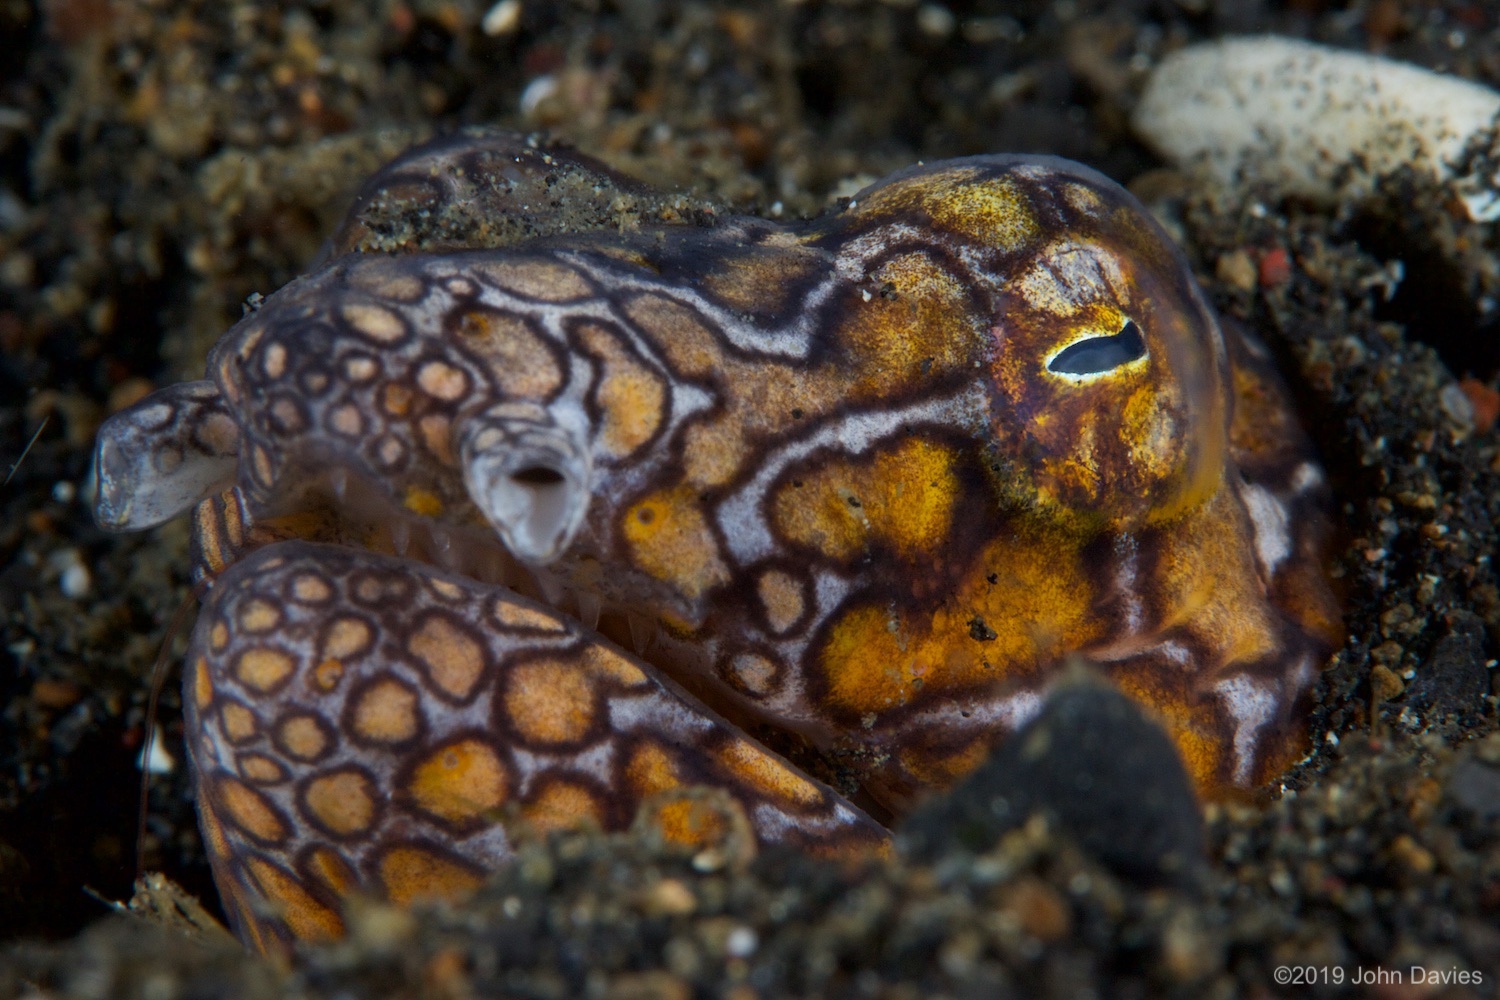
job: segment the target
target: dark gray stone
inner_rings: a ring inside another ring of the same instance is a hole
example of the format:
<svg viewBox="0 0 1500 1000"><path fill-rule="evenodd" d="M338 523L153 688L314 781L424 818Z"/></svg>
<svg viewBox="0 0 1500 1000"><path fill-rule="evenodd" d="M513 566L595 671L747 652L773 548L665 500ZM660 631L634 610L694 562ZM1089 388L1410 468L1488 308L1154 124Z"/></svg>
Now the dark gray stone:
<svg viewBox="0 0 1500 1000"><path fill-rule="evenodd" d="M1438 643L1433 652L1418 668L1406 691L1406 704L1415 710L1436 717L1452 717L1462 720L1474 718L1483 712L1490 687L1489 671L1485 664L1484 639L1484 621L1469 611L1455 610L1447 615L1448 632Z"/></svg>
<svg viewBox="0 0 1500 1000"><path fill-rule="evenodd" d="M950 851L955 844L981 854L1003 835L1040 811L1100 861L1120 875L1142 884L1191 883L1204 862L1204 840L1199 803L1169 735L1128 698L1100 680L1070 681L1054 690L1039 715L994 751L989 760L955 788L921 806L897 832L897 845L910 856L929 860Z"/></svg>

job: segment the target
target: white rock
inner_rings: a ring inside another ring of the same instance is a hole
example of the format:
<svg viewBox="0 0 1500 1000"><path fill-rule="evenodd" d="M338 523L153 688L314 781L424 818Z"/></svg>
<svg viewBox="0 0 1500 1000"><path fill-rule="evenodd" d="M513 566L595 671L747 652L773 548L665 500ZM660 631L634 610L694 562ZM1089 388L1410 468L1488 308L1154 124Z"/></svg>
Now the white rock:
<svg viewBox="0 0 1500 1000"><path fill-rule="evenodd" d="M491 7L481 20L481 30L487 35L494 37L511 34L520 26L522 10L521 0L501 0Z"/></svg>
<svg viewBox="0 0 1500 1000"><path fill-rule="evenodd" d="M1137 132L1177 166L1206 169L1224 184L1265 183L1282 192L1324 200L1355 197L1368 192L1376 179L1406 164L1426 169L1453 189L1475 221L1500 219L1500 177L1461 174L1457 166L1469 150L1500 153L1495 130L1500 94L1483 86L1393 60L1274 36L1234 38L1188 47L1164 59L1153 72L1133 118Z"/></svg>
<svg viewBox="0 0 1500 1000"><path fill-rule="evenodd" d="M176 761L165 746L165 741L160 726L154 726L148 748L144 746L137 756L136 767L152 774L171 774L175 770Z"/></svg>

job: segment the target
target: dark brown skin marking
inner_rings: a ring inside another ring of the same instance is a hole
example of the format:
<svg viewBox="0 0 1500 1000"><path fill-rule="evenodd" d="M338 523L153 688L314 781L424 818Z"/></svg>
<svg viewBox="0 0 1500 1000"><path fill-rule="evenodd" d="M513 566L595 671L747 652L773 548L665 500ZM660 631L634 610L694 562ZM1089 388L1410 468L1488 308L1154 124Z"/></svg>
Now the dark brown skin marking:
<svg viewBox="0 0 1500 1000"><path fill-rule="evenodd" d="M235 440L162 488L150 454L198 434L177 388L114 417L100 434L105 521L128 528L132 499L158 518L202 498L195 521L195 572L209 598L188 662L205 662L204 706L187 698L199 774L235 760L220 706L241 700L268 721L295 710L328 721L337 749L311 763L280 755L289 780L256 788L286 820L285 840L256 867L235 823L214 825L214 868L249 940L327 936L328 887L308 881L308 913L278 922L254 916L240 901L269 893L290 899L322 828L351 830L319 870L356 873L344 884L399 900L462 889L510 855L505 816L625 826L649 794L700 782L723 788L743 805L760 840L845 850L882 843L880 826L743 735L743 723L783 727L840 762L891 816L959 778L1036 709L1064 657L1080 652L1163 718L1205 795L1239 794L1274 777L1303 751L1303 697L1341 630L1325 576L1327 488L1275 373L1252 341L1219 327L1176 248L1126 192L1088 169L1056 159L992 156L912 167L865 190L840 214L792 225L737 217L662 226L664 199L631 189L651 210L622 228L602 224L597 206L535 213L521 230L381 234L401 203L446 219L464 198L499 209L549 184L544 167L608 192L628 186L592 162L494 133L471 133L416 149L374 179L334 245L406 251L340 257L270 297L216 346L194 411L233 421ZM234 674L245 651L271 645L294 660L291 678ZM300 806L291 796L338 767L358 767L390 809L366 808L358 781L326 781ZM380 677L420 696L420 715L408 724L397 702L354 704ZM370 626L369 645L352 625L330 646L332 624L351 614Z"/></svg>

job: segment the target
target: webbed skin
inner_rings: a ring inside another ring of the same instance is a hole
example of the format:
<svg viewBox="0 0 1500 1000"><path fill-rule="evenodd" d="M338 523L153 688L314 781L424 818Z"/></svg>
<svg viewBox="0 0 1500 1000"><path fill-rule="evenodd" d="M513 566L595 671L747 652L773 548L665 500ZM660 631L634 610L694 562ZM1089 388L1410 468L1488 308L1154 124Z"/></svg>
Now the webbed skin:
<svg viewBox="0 0 1500 1000"><path fill-rule="evenodd" d="M111 420L99 436L100 523L144 528L197 504L198 573L208 593L187 663L190 744L214 869L243 935L257 944L338 936L337 898L356 888L400 900L461 889L511 855L502 815L518 813L544 828L587 819L619 829L654 792L703 782L739 798L759 839L844 854L883 843L880 823L744 735L745 728L806 743L883 822L964 775L1036 709L1065 657L1080 653L1163 720L1203 793L1217 797L1266 783L1303 751L1302 699L1340 631L1323 570L1325 484L1263 352L1237 335L1226 339L1177 249L1126 191L1081 165L1040 157L984 156L914 167L876 183L836 215L793 225L754 219L543 236L496 249L343 256L269 297L215 346L205 380L165 389ZM280 918L255 910L256 895L281 903Z"/></svg>

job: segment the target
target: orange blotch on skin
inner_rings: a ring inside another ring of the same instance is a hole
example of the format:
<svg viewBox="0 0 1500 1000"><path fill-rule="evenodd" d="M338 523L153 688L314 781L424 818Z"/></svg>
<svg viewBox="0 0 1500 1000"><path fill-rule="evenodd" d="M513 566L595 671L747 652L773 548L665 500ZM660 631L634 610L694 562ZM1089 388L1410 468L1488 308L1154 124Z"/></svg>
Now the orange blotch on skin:
<svg viewBox="0 0 1500 1000"><path fill-rule="evenodd" d="M783 571L773 569L762 573L757 581L757 593L768 623L772 631L778 635L787 631L802 617L805 607L802 585L798 579Z"/></svg>
<svg viewBox="0 0 1500 1000"><path fill-rule="evenodd" d="M219 708L224 732L229 741L236 744L245 742L256 736L259 731L259 722L252 710L237 702L227 701Z"/></svg>
<svg viewBox="0 0 1500 1000"><path fill-rule="evenodd" d="M285 824L272 804L261 794L237 779L221 775L214 783L217 798L226 814L236 826L258 841L265 843L274 843L282 841L288 832Z"/></svg>
<svg viewBox="0 0 1500 1000"><path fill-rule="evenodd" d="M552 351L524 320L509 315L476 309L462 314L457 319L456 328L465 345L474 351L486 365L498 396L515 399L543 399L562 384L562 372Z"/></svg>
<svg viewBox="0 0 1500 1000"><path fill-rule="evenodd" d="M322 659L345 660L350 659L364 653L373 643L373 630L363 619L351 616L340 616L332 621L325 631L320 644L320 655Z"/></svg>
<svg viewBox="0 0 1500 1000"><path fill-rule="evenodd" d="M330 742L324 723L316 716L308 714L295 714L284 719L278 724L276 738L278 745L291 756L304 761L316 760L327 752Z"/></svg>
<svg viewBox="0 0 1500 1000"><path fill-rule="evenodd" d="M884 263L870 276L884 293L850 307L836 335L860 361L848 374L855 379L851 397L888 400L894 390L929 386L933 380L967 369L984 349L976 310L965 283L948 271L944 265L923 251L900 254Z"/></svg>
<svg viewBox="0 0 1500 1000"><path fill-rule="evenodd" d="M349 725L357 735L372 742L393 744L403 742L415 736L421 727L418 712L419 694L394 678L382 678L360 692L354 705Z"/></svg>
<svg viewBox="0 0 1500 1000"><path fill-rule="evenodd" d="M1215 714L1213 701L1206 698L1193 703L1179 690L1173 690L1168 678L1153 676L1149 668L1127 668L1111 671L1110 679L1123 692L1148 709L1172 738L1184 766L1200 794L1213 798L1222 797L1229 776L1226 749L1233 745L1233 729ZM1294 758L1282 762L1289 767Z"/></svg>
<svg viewBox="0 0 1500 1000"><path fill-rule="evenodd" d="M389 900L397 906L409 906L413 901L424 898L452 900L468 894L479 887L483 880L482 875L465 865L421 847L403 846L387 850L379 862L379 877Z"/></svg>
<svg viewBox="0 0 1500 1000"><path fill-rule="evenodd" d="M632 505L624 514L623 531L636 564L652 576L673 586L690 600L696 601L708 591L729 581L729 573L720 557L717 541L711 531L695 492L690 486L684 485L659 491Z"/></svg>
<svg viewBox="0 0 1500 1000"><path fill-rule="evenodd" d="M363 773L353 770L342 770L319 776L307 784L303 794L304 807L310 817L335 836L350 836L367 830L373 820L376 809L374 785Z"/></svg>
<svg viewBox="0 0 1500 1000"><path fill-rule="evenodd" d="M514 293L549 302L563 302L588 297L593 293L587 282L572 269L553 261L536 260L532 261L488 261L474 266L478 274Z"/></svg>
<svg viewBox="0 0 1500 1000"><path fill-rule="evenodd" d="M632 453L652 437L662 422L666 403L666 386L660 378L628 352L617 337L600 327L591 324L578 327L576 334L589 352L599 360L603 372L595 390L595 400L601 413L600 442L611 457L622 458Z"/></svg>
<svg viewBox="0 0 1500 1000"><path fill-rule="evenodd" d="M681 783L675 763L668 752L655 743L645 742L638 746L632 753L626 769L627 780L640 798L679 787Z"/></svg>
<svg viewBox="0 0 1500 1000"><path fill-rule="evenodd" d="M416 276L401 270L405 262L370 253L360 258L359 266L350 269L347 273L347 279L350 285L381 299L394 299L408 303L414 302L421 298L427 289L425 282ZM346 320L351 315L351 311L363 308L383 309L384 308L353 305L345 309Z"/></svg>
<svg viewBox="0 0 1500 1000"><path fill-rule="evenodd" d="M426 581L428 587L439 596L449 601L460 601L465 595L465 591L457 585L449 581L436 578L431 578Z"/></svg>
<svg viewBox="0 0 1500 1000"><path fill-rule="evenodd" d="M251 599L243 603L238 610L238 620L241 630L252 633L261 633L269 631L279 624L281 617L279 610L267 601L256 599Z"/></svg>
<svg viewBox="0 0 1500 1000"><path fill-rule="evenodd" d="M793 295L826 266L826 256L786 240L778 240L768 245L739 247L724 256L701 280L702 289L731 308L750 313L776 313L787 307Z"/></svg>
<svg viewBox="0 0 1500 1000"><path fill-rule="evenodd" d="M797 774L770 753L744 739L735 739L718 751L719 758L733 774L746 784L765 794L804 806L816 804L822 801L822 793L811 781Z"/></svg>
<svg viewBox="0 0 1500 1000"><path fill-rule="evenodd" d="M435 494L430 491L417 486L410 486L407 490L402 502L403 506L410 511L424 517L439 517L445 509L442 500Z"/></svg>
<svg viewBox="0 0 1500 1000"><path fill-rule="evenodd" d="M219 621L212 626L210 633L210 645L216 651L221 651L228 645L229 639L229 633L226 623Z"/></svg>
<svg viewBox="0 0 1500 1000"><path fill-rule="evenodd" d="M291 656L281 651L265 647L253 647L242 652L235 661L234 674L242 683L263 693L272 691L285 681L295 669L295 661Z"/></svg>
<svg viewBox="0 0 1500 1000"><path fill-rule="evenodd" d="M201 552L201 559L205 567L214 574L221 572L226 568L223 540L220 536L220 531L215 515L216 500L205 500L199 504L194 514L197 541ZM224 640L215 643L214 649L222 649L228 638L227 629L220 623L216 623L214 632L215 636L222 634Z"/></svg>
<svg viewBox="0 0 1500 1000"><path fill-rule="evenodd" d="M252 855L246 860L246 865L266 899L276 906L279 915L295 937L302 941L315 942L335 940L343 936L344 926L339 915L315 899L293 876L260 857Z"/></svg>
<svg viewBox="0 0 1500 1000"><path fill-rule="evenodd" d="M194 701L200 711L205 710L212 704L214 696L214 688L211 674L206 657L199 657L196 661L194 668Z"/></svg>
<svg viewBox="0 0 1500 1000"><path fill-rule="evenodd" d="M511 725L529 742L547 745L571 743L586 735L595 717L594 688L580 666L563 660L546 659L523 663L510 671L504 697L504 707Z"/></svg>
<svg viewBox="0 0 1500 1000"><path fill-rule="evenodd" d="M729 666L729 681L739 689L755 697L763 697L772 691L778 671L777 664L765 656L757 653L738 653L731 659Z"/></svg>
<svg viewBox="0 0 1500 1000"><path fill-rule="evenodd" d="M231 849L216 811L208 802L200 799L198 812L205 842L212 857L221 860L227 860L231 854Z"/></svg>
<svg viewBox="0 0 1500 1000"><path fill-rule="evenodd" d="M799 474L797 479L784 482L776 490L772 503L774 521L779 535L841 561L855 559L876 546L888 548L910 562L934 556L948 536L959 491L952 449L928 441L913 439L883 450L872 459L828 461Z"/></svg>
<svg viewBox="0 0 1500 1000"><path fill-rule="evenodd" d="M602 826L603 809L593 793L583 786L564 781L551 781L523 808L522 815L536 829L543 832L576 828L588 824Z"/></svg>
<svg viewBox="0 0 1500 1000"><path fill-rule="evenodd" d="M585 668L596 677L610 680L628 687L635 687L647 683L647 677L643 670L620 652L596 643L585 648L582 655Z"/></svg>
<svg viewBox="0 0 1500 1000"><path fill-rule="evenodd" d="M1022 676L1072 649L1083 648L1103 634L1103 623L1093 614L1094 588L1084 569L1079 547L1083 540L1064 533L1018 531L986 545L953 595L928 617L916 611L868 606L852 608L834 622L818 655L832 703L853 713L879 713L908 703L920 693L973 689ZM993 636L978 641L971 632L979 618Z"/></svg>
<svg viewBox="0 0 1500 1000"><path fill-rule="evenodd" d="M381 392L381 407L389 415L395 417L403 417L409 413L414 394L410 388L399 383L392 382L385 385Z"/></svg>
<svg viewBox="0 0 1500 1000"><path fill-rule="evenodd" d="M328 600L332 597L332 588L322 577L309 573L304 573L295 577L292 584L291 591L293 599L301 603L318 604Z"/></svg>
<svg viewBox="0 0 1500 1000"><path fill-rule="evenodd" d="M260 486L269 488L274 481L274 464L270 452L262 446L256 446L251 449L251 463L253 475Z"/></svg>
<svg viewBox="0 0 1500 1000"><path fill-rule="evenodd" d="M452 449L451 421L445 416L440 414L430 414L422 418L417 425L423 442L428 451L442 464L451 468L456 465L456 459Z"/></svg>
<svg viewBox="0 0 1500 1000"><path fill-rule="evenodd" d="M407 650L420 661L432 681L443 691L459 700L467 699L480 681L486 665L486 656L481 642L468 627L444 614L428 613L407 642Z"/></svg>
<svg viewBox="0 0 1500 1000"><path fill-rule="evenodd" d="M493 748L477 739L466 739L439 749L417 765L405 790L421 810L450 823L467 825L494 813L504 802L508 793L508 776L504 765Z"/></svg>
<svg viewBox="0 0 1500 1000"><path fill-rule="evenodd" d="M427 394L447 402L455 402L467 393L469 386L468 374L461 369L440 360L433 360L422 364L417 373L417 384Z"/></svg>
<svg viewBox="0 0 1500 1000"><path fill-rule="evenodd" d="M319 690L326 693L336 688L343 675L344 669L343 665L340 661L331 659L322 661L314 668L311 679L314 686Z"/></svg>
<svg viewBox="0 0 1500 1000"><path fill-rule="evenodd" d="M285 780L287 775L284 767L274 759L258 753L245 753L238 756L238 767L241 774L246 780L265 785L276 784Z"/></svg>
<svg viewBox="0 0 1500 1000"><path fill-rule="evenodd" d="M979 169L971 167L954 167L925 177L920 184L894 184L867 193L854 210L860 218L874 222L886 216L918 209L926 212L936 226L958 233L975 242L1005 250L1017 249L1039 238L1042 232L1041 226L1024 191L1009 178L978 179Z"/></svg>
<svg viewBox="0 0 1500 1000"><path fill-rule="evenodd" d="M308 852L301 864L304 875L321 883L337 896L345 896L357 886L357 877L351 866L335 850L320 845Z"/></svg>
<svg viewBox="0 0 1500 1000"><path fill-rule="evenodd" d="M900 751L898 756L904 769L930 788L946 788L984 762L991 750L988 740L978 739L958 750L946 753L925 752L916 748L907 748Z"/></svg>
<svg viewBox="0 0 1500 1000"><path fill-rule="evenodd" d="M721 842L729 831L717 812L698 808L693 801L678 799L660 805L655 811L653 819L665 840L688 847L705 847Z"/></svg>
<svg viewBox="0 0 1500 1000"><path fill-rule="evenodd" d="M401 338L405 332L405 326L397 315L385 307L368 304L348 304L342 308L342 317L360 333L380 343L391 343Z"/></svg>
<svg viewBox="0 0 1500 1000"><path fill-rule="evenodd" d="M551 633L561 633L566 631L566 627L560 619L507 598L496 598L493 604L491 614L501 628L539 631Z"/></svg>
<svg viewBox="0 0 1500 1000"><path fill-rule="evenodd" d="M744 423L731 414L715 420L694 423L687 429L684 439L682 462L686 479L695 487L700 489L724 485L738 474L747 456Z"/></svg>
<svg viewBox="0 0 1500 1000"><path fill-rule="evenodd" d="M665 296L646 294L632 297L624 304L624 310L631 320L650 333L665 355L672 370L687 378L699 378L722 368L723 351L718 338L705 324L693 309Z"/></svg>
<svg viewBox="0 0 1500 1000"><path fill-rule="evenodd" d="M1212 667L1217 670L1232 664L1254 662L1272 653L1278 647L1278 623L1272 615L1256 574L1245 569L1257 565L1248 518L1226 489L1213 497L1211 501L1161 534L1162 550L1158 558L1153 589L1165 610L1162 628L1187 627L1217 653Z"/></svg>

